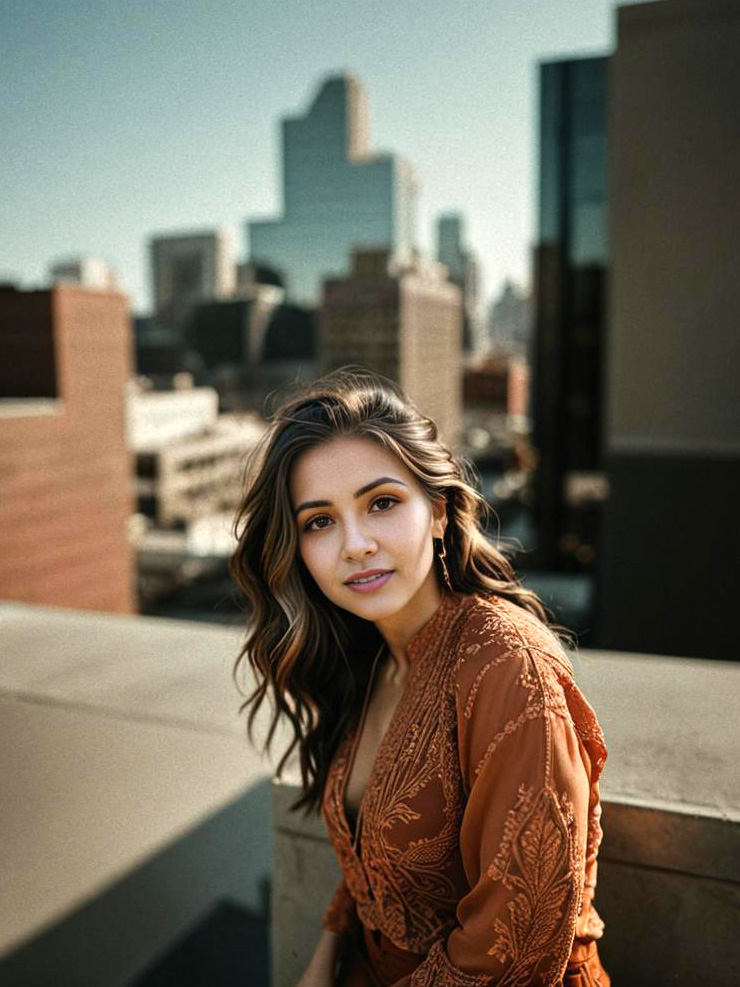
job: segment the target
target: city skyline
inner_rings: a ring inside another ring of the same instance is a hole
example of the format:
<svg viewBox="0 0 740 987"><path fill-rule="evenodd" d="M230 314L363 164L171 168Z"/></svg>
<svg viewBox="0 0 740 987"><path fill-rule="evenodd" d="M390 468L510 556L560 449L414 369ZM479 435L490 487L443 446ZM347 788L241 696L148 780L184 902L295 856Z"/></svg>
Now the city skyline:
<svg viewBox="0 0 740 987"><path fill-rule="evenodd" d="M349 73L323 78L305 114L281 118L282 197L284 205L280 216L246 222L249 261L278 271L289 299L311 307L320 304L325 278L348 273L353 248L389 247L393 258L406 263L411 262L416 244L416 181L413 168L401 155L375 152L368 122L368 94L360 79Z"/></svg>
<svg viewBox="0 0 740 987"><path fill-rule="evenodd" d="M394 4L392 12L359 13L349 3L239 7L223 0L176 10L139 5L122 10L105 0L91 8L78 0L60 4L39 3L0 12L0 79L9 98L1 113L6 150L1 171L4 191L0 277L30 287L46 284L50 265L69 256L97 256L112 264L135 312L149 311L152 302L146 259L148 238L159 233L226 227L233 232L238 255L245 258L244 223L278 214L281 210L279 119L303 111L324 77L344 71L356 73L369 92L373 148L407 157L419 177L418 245L426 256L432 256L435 220L440 213L458 211L465 217L470 246L480 260L483 298L488 302L506 277L528 284L536 220L536 62L560 57L610 53L613 47L615 4L606 0L542 7L533 1L457 7L454 22L440 3L431 3L422 22L409 3Z"/></svg>

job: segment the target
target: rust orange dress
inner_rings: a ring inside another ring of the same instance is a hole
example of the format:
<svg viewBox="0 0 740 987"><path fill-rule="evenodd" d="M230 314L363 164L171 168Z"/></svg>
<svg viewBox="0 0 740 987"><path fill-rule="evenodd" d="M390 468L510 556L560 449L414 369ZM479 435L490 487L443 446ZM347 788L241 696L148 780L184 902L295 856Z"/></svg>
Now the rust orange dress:
<svg viewBox="0 0 740 987"><path fill-rule="evenodd" d="M380 743L354 826L345 806L345 787L364 722L372 677L358 729L346 733L331 764L323 797L323 816L344 876L322 918L323 928L344 933L345 948L337 983L342 987L459 987L546 985L570 987L609 987L610 981L600 962L596 943L605 928L593 904L601 830L598 780L608 753L594 712L575 683L569 658L555 635L535 617L512 602L493 595L446 593L434 615L412 638L407 649L411 669L389 727Z"/></svg>

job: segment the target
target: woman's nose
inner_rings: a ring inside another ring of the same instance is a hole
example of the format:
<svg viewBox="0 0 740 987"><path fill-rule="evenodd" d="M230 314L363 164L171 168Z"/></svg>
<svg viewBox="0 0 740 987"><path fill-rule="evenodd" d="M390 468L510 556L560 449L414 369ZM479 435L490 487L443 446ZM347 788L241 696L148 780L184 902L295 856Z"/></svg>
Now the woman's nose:
<svg viewBox="0 0 740 987"><path fill-rule="evenodd" d="M377 546L371 536L361 525L355 524L348 524L345 529L345 536L343 548L345 556L349 558L363 557L376 551Z"/></svg>

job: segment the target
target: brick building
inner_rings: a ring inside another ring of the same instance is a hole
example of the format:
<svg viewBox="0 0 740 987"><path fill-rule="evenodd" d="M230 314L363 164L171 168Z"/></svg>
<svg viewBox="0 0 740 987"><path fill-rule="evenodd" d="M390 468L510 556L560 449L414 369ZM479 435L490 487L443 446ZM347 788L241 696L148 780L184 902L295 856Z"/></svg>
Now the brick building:
<svg viewBox="0 0 740 987"><path fill-rule="evenodd" d="M0 562L0 598L65 607L128 613L134 612L133 555L127 539L127 522L133 511L130 457L125 442L125 386L132 367L130 321L126 296L113 292L92 291L75 285L59 285L47 290L25 292L6 286L0 288Z"/></svg>

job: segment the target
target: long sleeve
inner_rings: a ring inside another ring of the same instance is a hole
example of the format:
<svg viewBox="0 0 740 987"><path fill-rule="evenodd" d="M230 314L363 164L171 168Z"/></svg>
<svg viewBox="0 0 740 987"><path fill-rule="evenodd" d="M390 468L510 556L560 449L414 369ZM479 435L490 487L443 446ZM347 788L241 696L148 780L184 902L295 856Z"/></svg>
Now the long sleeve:
<svg viewBox="0 0 740 987"><path fill-rule="evenodd" d="M336 889L322 917L322 928L332 932L341 933L352 931L356 928L359 922L355 901L348 889L343 878Z"/></svg>
<svg viewBox="0 0 740 987"><path fill-rule="evenodd" d="M585 891L587 844L592 844L598 822L598 788L594 785L606 752L595 767L592 756L597 749L575 723L588 705L569 676L565 657L526 646L477 645L472 660L461 663L457 684L458 749L467 798L460 832L460 847L470 891L458 902L455 927L445 939L437 940L414 973L397 982L396 987L468 987L528 985L555 985L564 972L572 948L583 906L588 908L593 889ZM595 852L590 845L590 877L595 884Z"/></svg>

